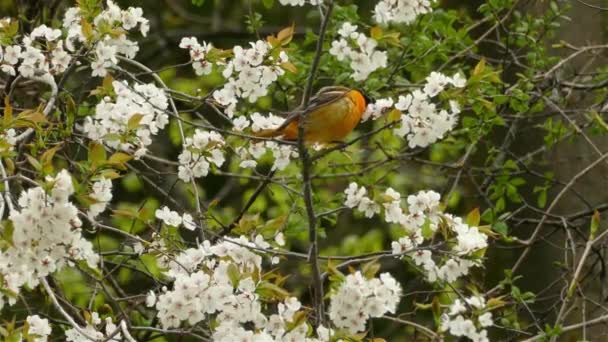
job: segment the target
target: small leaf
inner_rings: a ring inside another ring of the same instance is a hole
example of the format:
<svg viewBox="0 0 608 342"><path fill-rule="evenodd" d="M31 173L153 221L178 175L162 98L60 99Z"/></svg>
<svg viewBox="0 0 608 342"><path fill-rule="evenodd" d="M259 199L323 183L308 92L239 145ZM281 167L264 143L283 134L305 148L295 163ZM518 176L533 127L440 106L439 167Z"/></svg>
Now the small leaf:
<svg viewBox="0 0 608 342"><path fill-rule="evenodd" d="M292 39L295 31L295 24L290 25L292 26L286 28L282 30L277 34L277 38L281 43L281 45L285 45L289 43Z"/></svg>
<svg viewBox="0 0 608 342"><path fill-rule="evenodd" d="M98 165L106 161L107 157L105 149L101 144L94 142L90 142L89 147L88 160L92 163L96 165Z"/></svg>
<svg viewBox="0 0 608 342"><path fill-rule="evenodd" d="M40 158L40 161L42 165L44 172L48 174L52 173L53 169L53 167L52 163L55 153L60 149L62 145L60 144L59 144L44 152Z"/></svg>
<svg viewBox="0 0 608 342"><path fill-rule="evenodd" d="M508 303L502 300L503 296L500 297L492 298L488 299L487 304L488 308L493 309L505 306Z"/></svg>
<svg viewBox="0 0 608 342"><path fill-rule="evenodd" d="M376 275L380 269L380 265L377 260L372 260L372 261L365 263L362 268L362 273L366 278L370 279L375 278Z"/></svg>
<svg viewBox="0 0 608 342"><path fill-rule="evenodd" d="M398 110L393 108L387 115L388 119L388 122L395 122L400 120L402 115L401 111Z"/></svg>
<svg viewBox="0 0 608 342"><path fill-rule="evenodd" d="M592 240L594 239L600 224L600 215L599 211L595 210L593 216L592 214L590 229L590 235L589 239Z"/></svg>
<svg viewBox="0 0 608 342"><path fill-rule="evenodd" d="M301 310L294 313L291 322L288 322L287 327L287 332L291 331L296 328L300 325L305 323L307 319L307 315L306 311Z"/></svg>
<svg viewBox="0 0 608 342"><path fill-rule="evenodd" d="M130 219L134 218L138 218L138 213L135 212L131 210L118 209L112 211L112 216L117 217L130 218Z"/></svg>
<svg viewBox="0 0 608 342"><path fill-rule="evenodd" d="M269 9L273 7L274 3L274 0L263 0L263 4L265 8Z"/></svg>
<svg viewBox="0 0 608 342"><path fill-rule="evenodd" d="M74 100L71 96L67 96L66 104L66 108L67 126L69 132L71 132L78 112L78 109L76 104Z"/></svg>
<svg viewBox="0 0 608 342"><path fill-rule="evenodd" d="M232 263L228 266L227 270L227 274L233 286L233 288L237 288L239 284L241 278L241 274L237 266L233 263Z"/></svg>
<svg viewBox="0 0 608 342"><path fill-rule="evenodd" d="M135 113L137 114L133 114L129 119L127 125L128 130L133 130L139 127L140 123L143 118L143 114Z"/></svg>
<svg viewBox="0 0 608 342"><path fill-rule="evenodd" d="M42 166L39 161L35 158L28 154L26 154L26 158L30 164L34 167L34 169L40 172L42 170Z"/></svg>
<svg viewBox="0 0 608 342"><path fill-rule="evenodd" d="M486 65L485 59L483 58L482 58L475 67L472 73L472 76L477 76L483 73L485 69Z"/></svg>
<svg viewBox="0 0 608 342"><path fill-rule="evenodd" d="M9 127L10 127L11 124L13 119L13 108L10 103L9 98L10 97L6 96L4 102L5 104L3 121L3 125L5 129Z"/></svg>
<svg viewBox="0 0 608 342"><path fill-rule="evenodd" d="M26 110L22 112L17 116L17 122L13 123L13 127L17 128L26 127L36 127L38 123L43 123L47 122L46 116L41 112L37 110Z"/></svg>
<svg viewBox="0 0 608 342"><path fill-rule="evenodd" d="M370 33L371 38L375 39L377 41L381 40L383 36L383 32L382 28L378 26L375 26L371 28Z"/></svg>
<svg viewBox="0 0 608 342"><path fill-rule="evenodd" d="M274 284L267 281L263 281L258 284L255 292L263 298L267 300L281 301L289 297L289 292L278 286Z"/></svg>
<svg viewBox="0 0 608 342"><path fill-rule="evenodd" d="M479 208L476 208L469 212L466 219L466 223L470 226L477 226L479 225L481 216L480 217L480 212Z"/></svg>
<svg viewBox="0 0 608 342"><path fill-rule="evenodd" d="M131 155L121 152L115 152L108 160L108 164L110 164L114 167L121 170L126 170L126 168L125 164L133 158Z"/></svg>
<svg viewBox="0 0 608 342"><path fill-rule="evenodd" d="M264 238L269 239L275 236L277 231L282 227L284 226L287 219L287 215L282 215L274 219L267 221L261 228L256 231L261 234L262 234Z"/></svg>
<svg viewBox="0 0 608 342"><path fill-rule="evenodd" d="M426 218L426 219L421 229L423 237L426 239L429 239L433 237L434 233L432 229L431 228L431 222L429 218Z"/></svg>
<svg viewBox="0 0 608 342"><path fill-rule="evenodd" d="M88 42L92 41L93 37L93 28L91 24L84 18L81 19L81 24L82 32L84 36L87 41Z"/></svg>
<svg viewBox="0 0 608 342"><path fill-rule="evenodd" d="M281 67L281 68L292 73L297 73L297 68L290 62L284 62L280 65Z"/></svg>
<svg viewBox="0 0 608 342"><path fill-rule="evenodd" d="M9 175L13 175L15 171L15 166L14 162L12 158L3 158L4 161L6 166L6 170Z"/></svg>
<svg viewBox="0 0 608 342"><path fill-rule="evenodd" d="M267 37L267 41L273 48L276 47L280 46L281 44L280 40L278 40L275 36L271 35Z"/></svg>
<svg viewBox="0 0 608 342"><path fill-rule="evenodd" d="M106 74L102 82L102 85L105 90L113 90L113 78L111 74Z"/></svg>
<svg viewBox="0 0 608 342"><path fill-rule="evenodd" d="M115 179L120 178L120 174L115 171L115 170L108 169L101 171L101 176L107 179Z"/></svg>
<svg viewBox="0 0 608 342"><path fill-rule="evenodd" d="M249 215L246 214L240 219L237 225L233 231L236 234L248 234L260 224L260 216L259 214Z"/></svg>
<svg viewBox="0 0 608 342"><path fill-rule="evenodd" d="M497 221L492 225L492 229L496 232L502 235L508 235L508 227L506 223L501 221Z"/></svg>

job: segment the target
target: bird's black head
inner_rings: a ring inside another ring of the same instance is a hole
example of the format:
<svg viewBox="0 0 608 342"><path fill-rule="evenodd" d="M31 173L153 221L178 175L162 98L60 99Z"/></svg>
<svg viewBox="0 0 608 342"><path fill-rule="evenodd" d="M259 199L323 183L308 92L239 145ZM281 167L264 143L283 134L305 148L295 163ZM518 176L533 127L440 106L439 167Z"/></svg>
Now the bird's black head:
<svg viewBox="0 0 608 342"><path fill-rule="evenodd" d="M376 100L368 95L365 91L361 90L358 91L361 93L365 100L366 104L367 105L371 103L375 103Z"/></svg>

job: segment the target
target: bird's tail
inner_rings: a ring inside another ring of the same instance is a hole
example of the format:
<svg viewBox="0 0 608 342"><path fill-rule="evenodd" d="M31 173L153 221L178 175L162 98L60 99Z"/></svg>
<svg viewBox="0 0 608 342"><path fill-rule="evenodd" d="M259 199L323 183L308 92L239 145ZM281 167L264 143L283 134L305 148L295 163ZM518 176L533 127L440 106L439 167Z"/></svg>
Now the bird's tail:
<svg viewBox="0 0 608 342"><path fill-rule="evenodd" d="M279 136L283 134L282 130L276 129L266 129L256 132L253 133L254 136L262 138L274 138Z"/></svg>

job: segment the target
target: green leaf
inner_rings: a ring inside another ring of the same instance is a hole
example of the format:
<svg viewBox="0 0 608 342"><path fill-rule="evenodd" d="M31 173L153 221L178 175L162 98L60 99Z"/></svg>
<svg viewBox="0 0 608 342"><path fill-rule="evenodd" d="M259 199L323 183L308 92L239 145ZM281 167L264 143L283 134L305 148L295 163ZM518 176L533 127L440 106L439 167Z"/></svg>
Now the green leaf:
<svg viewBox="0 0 608 342"><path fill-rule="evenodd" d="M26 154L26 158L30 164L34 167L34 169L40 172L42 170L42 166L39 161L35 158L28 154Z"/></svg>
<svg viewBox="0 0 608 342"><path fill-rule="evenodd" d="M81 21L81 30L87 42L91 42L93 38L94 33L92 25L84 18L82 18Z"/></svg>
<svg viewBox="0 0 608 342"><path fill-rule="evenodd" d="M262 1L264 6L264 7L268 9L272 8L274 4L274 0L264 0Z"/></svg>
<svg viewBox="0 0 608 342"><path fill-rule="evenodd" d="M59 149L63 145L59 144L44 152L41 157L40 160L44 172L48 174L52 173L53 169L53 165L52 162L55 154Z"/></svg>
<svg viewBox="0 0 608 342"><path fill-rule="evenodd" d="M484 71L486 67L486 65L485 58L482 58L475 67L472 73L472 76L477 76L481 75Z"/></svg>
<svg viewBox="0 0 608 342"><path fill-rule="evenodd" d="M546 188L539 192L539 194L537 200L537 205L540 207L538 208L543 208L546 206L547 198L547 190Z"/></svg>
<svg viewBox="0 0 608 342"><path fill-rule="evenodd" d="M362 267L362 273L366 278L370 279L374 278L380 269L381 267L377 260L372 260L372 261L365 263Z"/></svg>
<svg viewBox="0 0 608 342"><path fill-rule="evenodd" d="M263 299L271 301L281 301L289 297L289 292L278 286L274 284L267 281L263 281L258 284L255 292L263 298Z"/></svg>
<svg viewBox="0 0 608 342"><path fill-rule="evenodd" d="M500 221L496 221L492 226L492 229L498 233L502 234L503 235L508 235L508 225L504 222Z"/></svg>
<svg viewBox="0 0 608 342"><path fill-rule="evenodd" d="M71 96L67 96L66 104L66 108L67 126L68 132L71 132L78 112L78 109L76 104L74 100Z"/></svg>
<svg viewBox="0 0 608 342"><path fill-rule="evenodd" d="M129 119L127 125L128 130L133 130L139 127L140 123L143 118L143 114L137 113L135 114L133 114Z"/></svg>
<svg viewBox="0 0 608 342"><path fill-rule="evenodd" d="M590 235L589 240L593 240L594 239L599 227L600 223L600 215L599 211L595 210L593 215L592 215L590 227Z"/></svg>
<svg viewBox="0 0 608 342"><path fill-rule="evenodd" d="M241 278L241 274L239 268L233 263L232 263L228 266L227 271L227 273L230 280L233 286L233 288L237 288L239 284Z"/></svg>
<svg viewBox="0 0 608 342"><path fill-rule="evenodd" d="M101 164L107 160L107 157L105 149L101 144L94 142L90 142L89 147L88 160L93 164L97 166Z"/></svg>
<svg viewBox="0 0 608 342"><path fill-rule="evenodd" d="M426 218L421 230L422 230L422 234L425 239L429 239L432 238L434 233L432 229L431 228L431 223L430 219Z"/></svg>
<svg viewBox="0 0 608 342"><path fill-rule="evenodd" d="M46 116L41 112L37 110L26 110L22 112L17 116L17 122L13 122L13 127L18 128L25 127L29 127L36 128L38 124L47 122Z"/></svg>
<svg viewBox="0 0 608 342"><path fill-rule="evenodd" d="M108 160L108 164L110 164L114 167L121 170L126 170L126 168L125 164L133 158L131 155L121 152L115 152Z"/></svg>
<svg viewBox="0 0 608 342"><path fill-rule="evenodd" d="M480 222L480 219L481 217L479 208L476 208L469 212L466 218L466 223L470 226L478 226Z"/></svg>
<svg viewBox="0 0 608 342"><path fill-rule="evenodd" d="M292 63L288 62L285 62L280 65L282 69L283 69L292 73L297 73L297 68Z"/></svg>
<svg viewBox="0 0 608 342"><path fill-rule="evenodd" d="M277 231L284 226L288 217L287 215L282 215L274 219L267 221L261 228L256 231L261 234L262 234L265 239L269 239L275 236Z"/></svg>
<svg viewBox="0 0 608 342"><path fill-rule="evenodd" d="M4 110L3 125L5 129L9 127L10 127L11 124L13 119L13 108L10 103L9 97L7 95L4 100L5 107Z"/></svg>

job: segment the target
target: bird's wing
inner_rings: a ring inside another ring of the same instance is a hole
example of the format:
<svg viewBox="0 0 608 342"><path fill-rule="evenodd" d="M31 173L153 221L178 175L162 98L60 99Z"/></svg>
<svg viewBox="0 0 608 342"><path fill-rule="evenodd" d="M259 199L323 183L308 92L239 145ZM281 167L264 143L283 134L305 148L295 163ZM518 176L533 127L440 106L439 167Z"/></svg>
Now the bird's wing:
<svg viewBox="0 0 608 342"><path fill-rule="evenodd" d="M314 111L321 107L332 103L344 97L344 95L352 89L346 87L338 86L328 86L320 89L310 100L309 104L305 110L306 114ZM301 107L297 107L290 115L285 118L285 121L275 130L279 131L287 127L290 123L299 119L301 111Z"/></svg>

